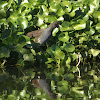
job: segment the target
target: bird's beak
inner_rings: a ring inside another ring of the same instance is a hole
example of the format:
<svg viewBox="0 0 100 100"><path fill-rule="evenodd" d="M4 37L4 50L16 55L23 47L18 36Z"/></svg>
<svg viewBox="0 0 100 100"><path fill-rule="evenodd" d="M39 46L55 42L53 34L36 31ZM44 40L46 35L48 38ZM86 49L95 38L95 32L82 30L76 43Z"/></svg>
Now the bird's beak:
<svg viewBox="0 0 100 100"><path fill-rule="evenodd" d="M59 23L59 27L63 27L60 25Z"/></svg>

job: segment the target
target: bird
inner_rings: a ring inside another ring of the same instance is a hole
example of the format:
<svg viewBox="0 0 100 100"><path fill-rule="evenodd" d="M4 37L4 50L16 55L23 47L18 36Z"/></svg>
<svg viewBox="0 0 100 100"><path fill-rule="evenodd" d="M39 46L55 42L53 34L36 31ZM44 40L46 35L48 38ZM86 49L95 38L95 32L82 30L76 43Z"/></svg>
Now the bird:
<svg viewBox="0 0 100 100"><path fill-rule="evenodd" d="M45 92L46 92L49 97L53 100L55 100L57 98L56 95L57 94L54 94L51 90L50 84L46 81L48 80L42 79L32 79L32 82L34 86L35 87L39 89L41 89Z"/></svg>
<svg viewBox="0 0 100 100"><path fill-rule="evenodd" d="M41 29L30 32L29 32L25 35L29 37L29 38L34 37L35 38L34 42L36 43L40 43L41 45L45 43L49 38L51 35L54 28L59 27L60 24L61 23L56 21L52 23L51 22L50 26L45 29Z"/></svg>

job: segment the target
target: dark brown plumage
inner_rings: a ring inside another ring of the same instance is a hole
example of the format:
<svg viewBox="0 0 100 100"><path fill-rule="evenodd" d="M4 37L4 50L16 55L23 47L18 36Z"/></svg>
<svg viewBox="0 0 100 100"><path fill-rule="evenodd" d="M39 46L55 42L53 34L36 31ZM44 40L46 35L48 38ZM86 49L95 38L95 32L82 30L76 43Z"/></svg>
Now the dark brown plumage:
<svg viewBox="0 0 100 100"><path fill-rule="evenodd" d="M54 28L59 26L59 22L55 22L51 23L49 27L45 29L41 29L27 33L26 36L30 37L28 38L35 37L35 41L34 42L42 44L46 42L52 33L52 32Z"/></svg>

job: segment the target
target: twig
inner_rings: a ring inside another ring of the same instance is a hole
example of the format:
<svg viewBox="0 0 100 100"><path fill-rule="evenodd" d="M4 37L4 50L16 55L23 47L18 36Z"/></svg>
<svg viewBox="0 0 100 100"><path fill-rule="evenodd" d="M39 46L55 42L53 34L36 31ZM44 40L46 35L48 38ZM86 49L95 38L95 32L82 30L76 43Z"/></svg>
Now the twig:
<svg viewBox="0 0 100 100"><path fill-rule="evenodd" d="M78 56L78 64L76 65L77 71L78 69L79 74L78 78L80 79L81 75L80 77L80 69L78 67L81 61L81 55L79 51Z"/></svg>
<svg viewBox="0 0 100 100"><path fill-rule="evenodd" d="M4 66L6 62L6 60L4 59L2 64L0 65L3 72L4 74L5 71Z"/></svg>

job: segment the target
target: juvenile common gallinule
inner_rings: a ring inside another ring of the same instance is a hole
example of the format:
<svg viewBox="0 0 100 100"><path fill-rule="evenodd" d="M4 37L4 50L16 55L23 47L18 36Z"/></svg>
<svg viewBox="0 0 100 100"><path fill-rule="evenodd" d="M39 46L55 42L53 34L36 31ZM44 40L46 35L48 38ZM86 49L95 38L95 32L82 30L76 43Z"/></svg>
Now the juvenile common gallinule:
<svg viewBox="0 0 100 100"><path fill-rule="evenodd" d="M46 81L48 80L42 79L32 79L32 82L34 86L35 87L39 89L41 89L48 94L48 95L52 100L56 99L56 94L54 94L51 90L50 84Z"/></svg>
<svg viewBox="0 0 100 100"><path fill-rule="evenodd" d="M30 32L25 35L29 37L29 38L34 37L35 37L35 41L34 42L42 44L46 42L52 33L53 29L59 26L61 24L58 22L55 22L51 23L49 27L45 29L41 29Z"/></svg>

